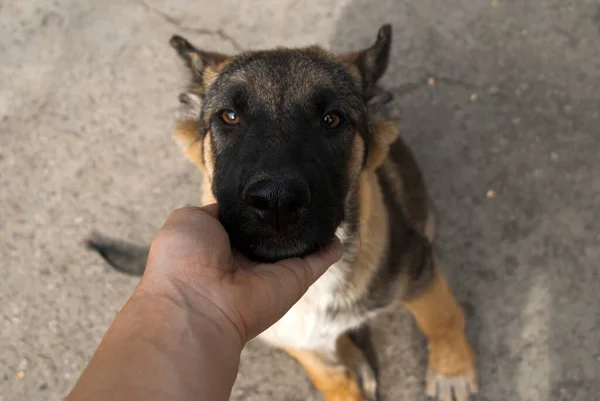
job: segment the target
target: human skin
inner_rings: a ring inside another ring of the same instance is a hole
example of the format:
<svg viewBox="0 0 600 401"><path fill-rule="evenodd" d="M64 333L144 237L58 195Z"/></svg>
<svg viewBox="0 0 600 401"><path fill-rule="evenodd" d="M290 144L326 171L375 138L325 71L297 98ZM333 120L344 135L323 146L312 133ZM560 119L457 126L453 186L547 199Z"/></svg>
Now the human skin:
<svg viewBox="0 0 600 401"><path fill-rule="evenodd" d="M250 340L281 318L318 278L341 257L341 247L337 238L325 249L304 258L287 259L273 264L253 263L231 249L228 236L218 219L216 204L200 208L188 207L176 210L170 215L152 242L145 273L128 301L117 315L66 401L147 400L228 400L236 377L242 348Z"/></svg>

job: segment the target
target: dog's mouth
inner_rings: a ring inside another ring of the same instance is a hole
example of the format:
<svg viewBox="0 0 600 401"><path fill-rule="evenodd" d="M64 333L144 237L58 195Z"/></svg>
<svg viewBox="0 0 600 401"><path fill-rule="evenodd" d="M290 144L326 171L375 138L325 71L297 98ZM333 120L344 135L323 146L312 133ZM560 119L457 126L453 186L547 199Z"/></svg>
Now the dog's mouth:
<svg viewBox="0 0 600 401"><path fill-rule="evenodd" d="M248 238L244 240L236 240L236 237L230 236L233 248L238 250L251 259L258 262L271 263L290 258L300 257L304 257L318 250L327 245L330 241L315 242L317 241L308 241L298 238L287 238L279 236L260 237Z"/></svg>
<svg viewBox="0 0 600 401"><path fill-rule="evenodd" d="M277 230L252 217L244 217L227 214L221 214L221 221L229 235L231 246L253 261L270 263L289 258L304 257L321 249L329 244L333 239L336 230L342 219L329 216L318 218L310 218L287 227L283 230Z"/></svg>

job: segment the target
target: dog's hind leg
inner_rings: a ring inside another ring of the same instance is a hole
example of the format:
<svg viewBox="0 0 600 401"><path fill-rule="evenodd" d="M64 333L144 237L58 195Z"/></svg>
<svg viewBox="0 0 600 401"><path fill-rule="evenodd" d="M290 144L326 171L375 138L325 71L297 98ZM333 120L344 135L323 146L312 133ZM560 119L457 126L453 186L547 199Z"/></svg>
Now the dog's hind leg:
<svg viewBox="0 0 600 401"><path fill-rule="evenodd" d="M355 331L339 336L332 350L315 350L286 348L285 350L301 364L310 378L313 384L321 393L325 401L378 401L378 380L375 354L371 343L369 330L366 326Z"/></svg>

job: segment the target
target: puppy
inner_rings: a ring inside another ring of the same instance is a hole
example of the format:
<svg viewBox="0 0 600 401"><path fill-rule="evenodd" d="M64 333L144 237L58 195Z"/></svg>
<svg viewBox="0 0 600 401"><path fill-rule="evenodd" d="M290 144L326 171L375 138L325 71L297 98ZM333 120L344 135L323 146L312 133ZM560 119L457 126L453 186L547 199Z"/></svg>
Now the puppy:
<svg viewBox="0 0 600 401"><path fill-rule="evenodd" d="M345 248L342 259L328 270L281 320L260 335L260 339L291 354L303 367L326 401L378 400L377 364L367 322L378 313L402 306L410 311L429 342L429 366L426 382L426 394L445 400L466 401L477 389L474 354L465 336L465 316L432 254L433 213L419 167L412 154L398 134L396 124L377 111L391 96L377 85L386 70L390 56L391 26L381 26L374 44L365 50L337 56L317 46L246 52L235 56L200 50L178 35L169 42L188 67L191 76L186 91L180 95L180 110L173 136L189 160L203 171L203 204L218 202L221 219L233 246L253 260L266 262L306 255L326 245L337 234ZM97 236L88 243L116 268L131 274L143 273L147 250Z"/></svg>

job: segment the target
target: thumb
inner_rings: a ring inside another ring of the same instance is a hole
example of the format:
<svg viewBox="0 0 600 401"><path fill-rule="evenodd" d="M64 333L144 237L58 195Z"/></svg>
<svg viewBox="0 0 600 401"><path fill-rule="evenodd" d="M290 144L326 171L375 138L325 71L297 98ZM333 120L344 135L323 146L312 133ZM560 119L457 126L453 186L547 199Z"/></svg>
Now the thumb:
<svg viewBox="0 0 600 401"><path fill-rule="evenodd" d="M217 203L211 203L213 204L208 204L201 207L200 209L209 214L213 217L218 219L219 217L219 211Z"/></svg>
<svg viewBox="0 0 600 401"><path fill-rule="evenodd" d="M248 327L249 335L253 337L268 328L282 317L302 296L315 281L332 265L339 260L342 254L342 246L336 237L329 246L304 258L296 258L288 259L272 264L264 264L256 266L252 271L254 282L251 286L258 291L254 293L254 301L246 305L250 310L246 316L250 316L256 319L252 327Z"/></svg>
<svg viewBox="0 0 600 401"><path fill-rule="evenodd" d="M304 261L311 273L308 284L303 291L304 292L332 265L338 261L342 255L342 248L340 240L335 236L333 241L325 248L316 253L307 256L300 260Z"/></svg>

